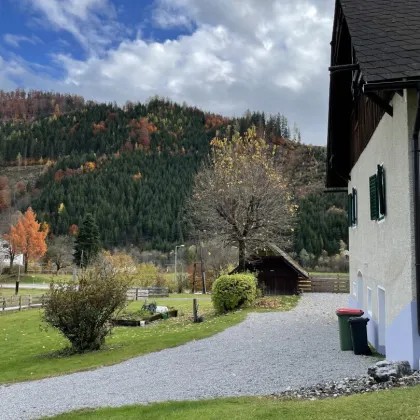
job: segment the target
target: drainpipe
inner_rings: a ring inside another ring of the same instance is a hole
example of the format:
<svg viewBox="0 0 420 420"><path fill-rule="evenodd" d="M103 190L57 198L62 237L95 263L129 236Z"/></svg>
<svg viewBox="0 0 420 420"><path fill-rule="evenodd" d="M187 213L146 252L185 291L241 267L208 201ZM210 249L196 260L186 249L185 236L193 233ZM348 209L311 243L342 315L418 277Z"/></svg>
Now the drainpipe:
<svg viewBox="0 0 420 420"><path fill-rule="evenodd" d="M420 336L420 179L419 152L420 154L419 145L420 117L420 85L416 85L417 97L417 108L412 137L413 145L413 181L414 203L414 218L415 240L415 256L416 278L416 289L417 311L417 322L418 332Z"/></svg>

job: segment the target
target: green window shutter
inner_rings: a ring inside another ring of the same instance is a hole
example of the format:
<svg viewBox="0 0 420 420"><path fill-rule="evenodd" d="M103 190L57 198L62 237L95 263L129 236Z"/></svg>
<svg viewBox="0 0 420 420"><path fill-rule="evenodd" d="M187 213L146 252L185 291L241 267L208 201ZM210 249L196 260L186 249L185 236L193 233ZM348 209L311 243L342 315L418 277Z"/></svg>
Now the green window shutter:
<svg viewBox="0 0 420 420"><path fill-rule="evenodd" d="M349 194L348 197L348 226L350 227L352 226L353 214L353 203L352 194Z"/></svg>
<svg viewBox="0 0 420 420"><path fill-rule="evenodd" d="M382 165L378 165L377 168L377 182L378 186L379 208L379 214L385 216L386 212L386 200L385 179L385 170Z"/></svg>
<svg viewBox="0 0 420 420"><path fill-rule="evenodd" d="M352 224L355 225L357 224L357 191L354 187L352 190Z"/></svg>
<svg viewBox="0 0 420 420"><path fill-rule="evenodd" d="M378 198L377 179L377 175L374 175L369 178L370 201L370 212L371 220L377 220L379 217L379 205Z"/></svg>

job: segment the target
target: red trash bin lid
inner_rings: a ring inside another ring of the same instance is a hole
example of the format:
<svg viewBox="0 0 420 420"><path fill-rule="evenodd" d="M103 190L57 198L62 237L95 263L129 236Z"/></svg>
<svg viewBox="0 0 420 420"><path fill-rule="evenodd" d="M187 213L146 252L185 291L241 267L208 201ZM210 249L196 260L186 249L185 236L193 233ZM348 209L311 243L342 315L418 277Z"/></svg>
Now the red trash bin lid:
<svg viewBox="0 0 420 420"><path fill-rule="evenodd" d="M339 315L345 315L358 316L362 316L364 313L365 312L359 309L345 308L340 308L336 310L336 314Z"/></svg>

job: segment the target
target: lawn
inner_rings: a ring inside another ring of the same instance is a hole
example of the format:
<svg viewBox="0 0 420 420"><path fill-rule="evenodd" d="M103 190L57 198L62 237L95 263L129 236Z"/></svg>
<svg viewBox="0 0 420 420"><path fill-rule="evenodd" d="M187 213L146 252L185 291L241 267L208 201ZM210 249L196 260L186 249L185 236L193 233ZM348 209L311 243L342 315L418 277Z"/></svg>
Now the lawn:
<svg viewBox="0 0 420 420"><path fill-rule="evenodd" d="M49 284L52 280L55 282L63 282L68 281L72 279L72 275L68 275L62 274L64 275L40 274L33 274L27 275L21 274L20 279L20 283L31 284L29 283L38 284ZM2 275L0 278L0 283L14 283L17 279L17 275Z"/></svg>
<svg viewBox="0 0 420 420"><path fill-rule="evenodd" d="M153 420L180 420L189 419L212 420L224 419L235 420L262 420L276 419L287 420L352 420L356 419L371 420L414 420L420 418L420 386L414 388L391 390L318 401L281 401L272 397L219 399L191 402L172 402L116 408L107 408L96 410L86 410L69 413L54 417L50 420L128 420L132 419Z"/></svg>
<svg viewBox="0 0 420 420"><path fill-rule="evenodd" d="M331 272L309 272L310 277L311 276L315 276L332 277L343 277L347 278L349 275L349 273Z"/></svg>
<svg viewBox="0 0 420 420"><path fill-rule="evenodd" d="M199 314L204 316L206 322L196 324L192 323L190 318L192 314L192 300L169 300L164 299L155 299L158 305L174 306L185 315L180 317L158 322L145 328L118 327L113 330L112 336L108 338L104 350L80 355L65 355L62 351L67 345L67 340L50 327L47 331L40 318L40 310L34 309L0 315L0 383L13 382L40 378L89 369L121 362L130 358L166 348L177 346L192 340L206 338L219 332L244 320L247 314L252 308L221 316L215 316L210 301L199 301ZM298 297L278 297L283 306L274 310L287 310L297 303ZM142 302L131 302L127 310L134 311L140 309Z"/></svg>
<svg viewBox="0 0 420 420"><path fill-rule="evenodd" d="M201 299L211 299L211 294L205 294L207 295L200 294L182 293L181 294L177 293L170 293L169 296L171 298L177 298L182 299L187 298L194 299L192 298Z"/></svg>
<svg viewBox="0 0 420 420"><path fill-rule="evenodd" d="M33 289L21 288L19 290L19 294L17 294L23 296L36 295L40 295L45 294L49 291L48 290L38 289ZM15 295L15 289L13 288L2 288L0 285L0 298L3 296L8 296Z"/></svg>

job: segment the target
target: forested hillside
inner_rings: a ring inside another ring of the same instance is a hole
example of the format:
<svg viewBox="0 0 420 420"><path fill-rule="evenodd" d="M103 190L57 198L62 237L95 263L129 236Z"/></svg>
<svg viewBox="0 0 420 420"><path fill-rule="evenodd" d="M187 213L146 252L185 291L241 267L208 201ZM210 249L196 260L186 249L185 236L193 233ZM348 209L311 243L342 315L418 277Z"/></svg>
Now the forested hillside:
<svg viewBox="0 0 420 420"><path fill-rule="evenodd" d="M286 178L300 208L294 249L298 254L303 248L318 257L325 248L331 255L338 251L339 241L347 239L346 216L343 210L347 197L322 194L325 171L326 148L300 144L300 132L296 126L290 129L285 115L267 116L263 113L247 113L241 118L229 119L157 98L145 104L128 103L122 108L109 104L84 104L83 100L76 97L61 96L68 99L59 101L50 95L47 102L53 106L48 115L37 110L28 119L27 112L13 112L19 102L14 98L12 107L5 99L11 95L3 93L0 97L0 150L3 180L0 184L0 210L11 214L10 207L33 206L40 220L49 222L53 235L64 234L80 225L86 211L93 213L100 228L102 242L106 248L131 244L147 248L164 250L188 240L188 234L184 204L191 191L192 181L199 166L209 153L211 140L216 134L229 135L235 130L242 132L252 125L257 126L257 132L276 146L280 169ZM26 178L20 181L6 173L12 165L18 171L28 165L39 166L41 174L37 180ZM41 93L32 92L31 97L40 97Z"/></svg>

